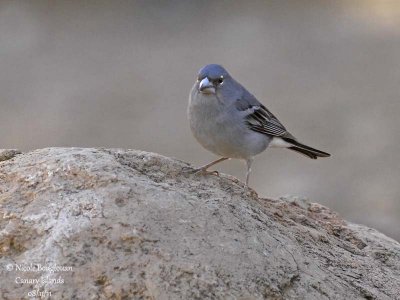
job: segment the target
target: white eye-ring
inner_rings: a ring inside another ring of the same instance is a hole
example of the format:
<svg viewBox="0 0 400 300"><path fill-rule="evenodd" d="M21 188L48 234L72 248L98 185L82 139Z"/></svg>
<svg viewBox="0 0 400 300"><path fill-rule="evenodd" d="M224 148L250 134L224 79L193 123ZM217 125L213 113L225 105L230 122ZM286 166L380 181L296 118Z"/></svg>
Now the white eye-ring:
<svg viewBox="0 0 400 300"><path fill-rule="evenodd" d="M224 81L224 79L222 75L217 81L220 86Z"/></svg>

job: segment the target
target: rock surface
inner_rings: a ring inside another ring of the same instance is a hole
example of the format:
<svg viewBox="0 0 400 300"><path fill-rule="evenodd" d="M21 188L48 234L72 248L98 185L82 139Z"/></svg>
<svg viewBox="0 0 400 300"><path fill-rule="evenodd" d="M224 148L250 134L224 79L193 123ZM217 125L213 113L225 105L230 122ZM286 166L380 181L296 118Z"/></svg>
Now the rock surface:
<svg viewBox="0 0 400 300"><path fill-rule="evenodd" d="M242 183L227 175L219 177L194 175L184 171L191 167L183 162L156 154L133 150L62 148L48 148L25 153L0 163L0 299L30 299L38 295L46 299L400 299L400 244L373 229L346 222L324 206L295 198L274 200L258 198L255 192L244 188Z"/></svg>
<svg viewBox="0 0 400 300"><path fill-rule="evenodd" d="M16 149L0 149L0 162L3 161L8 160L16 156L17 155L22 153L22 152Z"/></svg>

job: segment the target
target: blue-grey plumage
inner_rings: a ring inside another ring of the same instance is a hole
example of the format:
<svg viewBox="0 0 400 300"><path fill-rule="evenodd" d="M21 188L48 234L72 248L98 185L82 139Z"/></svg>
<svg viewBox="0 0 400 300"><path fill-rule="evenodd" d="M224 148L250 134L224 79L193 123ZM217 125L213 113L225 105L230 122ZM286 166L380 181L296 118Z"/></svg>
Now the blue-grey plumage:
<svg viewBox="0 0 400 300"><path fill-rule="evenodd" d="M197 80L193 86L189 97L188 116L192 133L202 146L222 158L198 169L199 171L206 172L209 167L228 158L244 159L247 163L246 186L248 183L253 157L263 151L268 147L284 147L301 153L311 158L324 157L329 156L329 154L299 143L286 129L273 114L239 83L233 79L230 75L222 66L215 64L205 65L199 72Z"/></svg>

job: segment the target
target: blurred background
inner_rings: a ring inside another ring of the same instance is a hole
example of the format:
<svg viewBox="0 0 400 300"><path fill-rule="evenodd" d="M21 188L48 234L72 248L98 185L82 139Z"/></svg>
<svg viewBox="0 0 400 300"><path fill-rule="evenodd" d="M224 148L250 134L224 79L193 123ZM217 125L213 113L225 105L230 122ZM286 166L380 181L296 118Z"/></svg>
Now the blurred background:
<svg viewBox="0 0 400 300"><path fill-rule="evenodd" d="M336 210L346 219L376 228L400 241L400 1L373 0L353 1L98 1L2 1L0 7L0 147L27 150L51 146L118 147L152 151L200 165L215 159L192 138L186 117L188 94L200 68L207 63L220 63L274 113L298 139L311 146L332 153L332 158L314 161L287 150L271 149L258 156L254 165L251 184L262 197L278 197L289 194L307 198ZM243 179L246 168L241 160L221 163L217 169Z"/></svg>

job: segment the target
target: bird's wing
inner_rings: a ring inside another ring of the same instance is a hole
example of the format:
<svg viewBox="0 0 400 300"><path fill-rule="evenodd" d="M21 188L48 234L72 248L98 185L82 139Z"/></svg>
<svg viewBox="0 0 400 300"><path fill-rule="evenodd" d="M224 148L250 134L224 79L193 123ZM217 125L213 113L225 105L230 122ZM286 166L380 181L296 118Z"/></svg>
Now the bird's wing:
<svg viewBox="0 0 400 300"><path fill-rule="evenodd" d="M246 113L245 116L245 121L249 128L254 131L265 134L283 138L294 139L294 138L274 115L262 104L252 95L247 93L235 102L235 105L238 110Z"/></svg>

